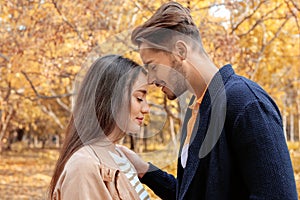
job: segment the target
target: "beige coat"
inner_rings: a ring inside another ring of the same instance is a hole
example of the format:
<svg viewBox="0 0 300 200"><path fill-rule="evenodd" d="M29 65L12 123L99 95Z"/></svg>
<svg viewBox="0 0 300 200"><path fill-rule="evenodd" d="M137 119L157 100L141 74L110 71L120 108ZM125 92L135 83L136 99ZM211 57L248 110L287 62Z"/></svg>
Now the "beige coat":
<svg viewBox="0 0 300 200"><path fill-rule="evenodd" d="M91 145L86 145L73 154L67 162L63 171L56 185L54 193L54 200L101 200L99 199L107 200L116 200L120 199L127 200L131 200L140 199L137 193L130 183L125 174L120 171L118 166L107 152L110 151L117 154L114 145L103 145L99 143Z"/></svg>

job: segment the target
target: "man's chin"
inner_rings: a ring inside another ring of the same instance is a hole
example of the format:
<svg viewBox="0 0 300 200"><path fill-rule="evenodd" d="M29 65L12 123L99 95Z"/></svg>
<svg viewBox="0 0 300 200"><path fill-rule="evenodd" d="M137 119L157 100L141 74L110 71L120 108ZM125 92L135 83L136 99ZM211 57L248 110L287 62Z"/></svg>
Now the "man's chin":
<svg viewBox="0 0 300 200"><path fill-rule="evenodd" d="M168 99L171 100L175 100L176 99L184 93L186 91L181 91L176 93L176 94L172 92L168 91L169 92L164 92Z"/></svg>

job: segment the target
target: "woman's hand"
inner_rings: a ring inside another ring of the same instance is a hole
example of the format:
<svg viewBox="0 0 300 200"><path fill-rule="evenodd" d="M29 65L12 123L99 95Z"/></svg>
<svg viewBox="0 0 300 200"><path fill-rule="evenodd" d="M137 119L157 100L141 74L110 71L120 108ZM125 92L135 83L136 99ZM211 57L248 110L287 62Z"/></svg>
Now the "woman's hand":
<svg viewBox="0 0 300 200"><path fill-rule="evenodd" d="M146 162L142 160L140 156L138 155L133 151L124 146L120 145L117 145L118 148L125 154L128 159L134 166L138 174L138 177L141 178L142 178L147 171L148 171L149 167L149 163Z"/></svg>

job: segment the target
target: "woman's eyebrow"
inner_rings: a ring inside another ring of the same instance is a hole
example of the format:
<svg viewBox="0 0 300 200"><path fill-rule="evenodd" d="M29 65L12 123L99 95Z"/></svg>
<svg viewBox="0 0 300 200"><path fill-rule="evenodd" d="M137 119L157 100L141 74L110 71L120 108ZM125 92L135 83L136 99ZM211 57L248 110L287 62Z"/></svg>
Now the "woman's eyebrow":
<svg viewBox="0 0 300 200"><path fill-rule="evenodd" d="M139 92L145 94L147 94L147 90L139 89L140 90L136 90L135 92Z"/></svg>

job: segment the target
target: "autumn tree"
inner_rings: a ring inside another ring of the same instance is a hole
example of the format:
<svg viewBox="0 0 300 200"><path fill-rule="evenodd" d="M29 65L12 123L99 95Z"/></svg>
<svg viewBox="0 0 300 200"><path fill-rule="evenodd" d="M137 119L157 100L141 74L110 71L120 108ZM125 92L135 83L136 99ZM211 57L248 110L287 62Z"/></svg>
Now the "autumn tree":
<svg viewBox="0 0 300 200"><path fill-rule="evenodd" d="M55 133L62 134L68 121L71 110L74 85L82 73L97 57L110 53L117 53L133 59L142 64L135 46L130 43L130 35L133 28L147 20L164 1L160 0L145 1L141 0L133 1L126 0L114 1L53 0L7 1L2 0L0 6L0 47L0 116L1 120L0 129L0 141L7 139L10 133L17 129L25 129L27 136L43 137ZM191 13L200 31L204 45L211 57L218 67L228 63L232 64L238 73L246 76L262 85L271 95L279 105L288 128L293 124L300 126L299 106L299 69L297 65L300 56L299 21L299 2L294 0L271 1L261 0L238 1L232 0L210 2L206 1L186 1L177 1L191 9ZM164 96L157 90L153 90L149 96L150 103L155 110L163 115L151 113L152 121L158 120L164 117L165 122L162 130L170 141L180 130L180 117L182 113L179 102L164 101ZM151 142L156 142L163 137L158 133ZM153 130L156 131L156 127L152 125Z"/></svg>

